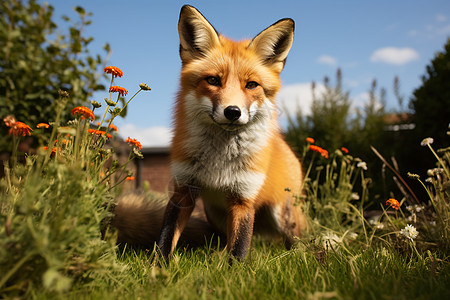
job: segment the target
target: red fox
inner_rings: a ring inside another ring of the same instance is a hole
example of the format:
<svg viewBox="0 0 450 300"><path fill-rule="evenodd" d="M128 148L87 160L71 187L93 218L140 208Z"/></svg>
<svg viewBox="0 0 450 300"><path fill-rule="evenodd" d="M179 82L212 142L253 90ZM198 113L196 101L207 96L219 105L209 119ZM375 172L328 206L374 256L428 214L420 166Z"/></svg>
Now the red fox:
<svg viewBox="0 0 450 300"><path fill-rule="evenodd" d="M158 246L165 260L173 251L180 237L188 231L193 235L197 229L198 234L216 232L226 236L228 251L241 262L247 256L254 230L277 235L283 237L288 248L307 226L300 205L295 205L294 195L299 195L302 183L302 170L299 161L282 137L278 123L275 96L280 88L280 73L283 68L294 38L294 20L282 19L264 30L251 40L235 42L219 34L200 12L193 7L186 5L181 8L178 26L180 41L180 55L182 63L180 86L174 112L174 134L172 142L171 169L174 182L174 191L164 211L156 204L146 204L142 202L118 201L115 224L119 229L119 239L126 242L150 243L155 240L154 234L139 233L135 227L146 226L161 228ZM190 218L198 199L203 199L204 213L198 211ZM201 236L197 241L205 238Z"/></svg>

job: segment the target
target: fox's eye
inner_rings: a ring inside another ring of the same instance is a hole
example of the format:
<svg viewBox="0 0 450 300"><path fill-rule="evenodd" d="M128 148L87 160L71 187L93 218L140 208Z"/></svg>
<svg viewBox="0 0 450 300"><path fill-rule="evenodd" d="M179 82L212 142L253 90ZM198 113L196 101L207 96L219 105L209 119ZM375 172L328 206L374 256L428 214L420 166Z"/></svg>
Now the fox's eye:
<svg viewBox="0 0 450 300"><path fill-rule="evenodd" d="M207 83L214 86L219 86L220 84L220 79L218 77L212 76L210 76L206 78Z"/></svg>
<svg viewBox="0 0 450 300"><path fill-rule="evenodd" d="M259 85L257 82L253 81L249 81L249 83L248 81L245 87L247 89L253 90L254 89Z"/></svg>

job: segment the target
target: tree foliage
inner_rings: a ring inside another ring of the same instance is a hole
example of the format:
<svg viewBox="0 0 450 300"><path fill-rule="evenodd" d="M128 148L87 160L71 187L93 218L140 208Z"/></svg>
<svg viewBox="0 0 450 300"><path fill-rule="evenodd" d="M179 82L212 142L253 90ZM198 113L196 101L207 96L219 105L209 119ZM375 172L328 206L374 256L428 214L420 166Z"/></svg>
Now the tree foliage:
<svg viewBox="0 0 450 300"><path fill-rule="evenodd" d="M414 112L414 122L416 125L415 131L418 139L429 137L433 137L438 147L443 147L448 141L448 137L446 133L450 122L450 37L444 47L444 51L437 53L432 61L426 68L426 74L422 76L422 85L413 92L413 96L410 102L410 107Z"/></svg>
<svg viewBox="0 0 450 300"><path fill-rule="evenodd" d="M312 84L312 91L313 99L311 107L311 115L303 115L301 108L293 115L288 114L288 129L286 133L286 137L296 149L301 149L305 143L306 137L312 137L319 141L321 146L333 151L342 147L352 148L355 152L363 150L362 144L366 146L377 142L380 138L380 132L383 132L385 112L384 98L385 92L382 88L378 96L377 91L376 81L372 82L372 86L369 92L369 101L365 104L363 108L356 108L356 110L351 110L350 92L342 89L342 72L338 69L336 75L336 81L334 86L332 86L328 77L324 77L324 91L317 95L315 89L315 83Z"/></svg>
<svg viewBox="0 0 450 300"><path fill-rule="evenodd" d="M73 106L86 103L94 91L105 88L98 83L101 75L96 70L104 63L100 55L93 56L89 53L88 46L93 39L89 37L84 37L83 32L86 26L90 25L88 18L92 15L79 6L75 8L79 19L74 23L69 17L64 17L67 27L67 32L61 32L52 18L53 14L53 7L45 4L41 5L34 0L25 2L17 0L8 0L0 2L0 116L13 115L19 120L26 120L31 126L40 122L54 119L55 101L58 97L58 90L62 89L70 92ZM63 121L68 119L69 111L63 117ZM109 51L109 46L105 44L105 50Z"/></svg>
<svg viewBox="0 0 450 300"><path fill-rule="evenodd" d="M378 89L375 79L368 92L369 100L363 107L353 109L349 91L344 90L342 86L342 72L338 69L336 75L335 85L331 84L327 76L324 80L324 90L316 96L315 90L315 84L312 85L313 101L311 107L311 115L303 115L300 109L293 115L288 115L288 128L286 132L286 139L300 154L306 143L305 138L310 137L315 139L318 145L332 152L343 147L350 151L351 156L356 156L366 162L368 166L367 175L380 183L382 162L376 158L370 147L386 149L389 133L385 132L386 125L385 94L385 89ZM384 193L382 184L377 184L375 194L380 194ZM304 166L308 166L310 162L308 157L302 157Z"/></svg>

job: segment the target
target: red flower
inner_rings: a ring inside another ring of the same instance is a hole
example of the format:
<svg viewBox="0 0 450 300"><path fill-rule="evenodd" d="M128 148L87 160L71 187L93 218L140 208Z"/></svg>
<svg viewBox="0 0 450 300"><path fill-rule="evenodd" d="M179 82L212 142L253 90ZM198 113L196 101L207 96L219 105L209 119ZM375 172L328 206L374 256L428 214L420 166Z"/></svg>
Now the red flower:
<svg viewBox="0 0 450 300"><path fill-rule="evenodd" d="M135 180L135 177L133 176L128 176L130 177L126 177L125 180L131 181Z"/></svg>
<svg viewBox="0 0 450 300"><path fill-rule="evenodd" d="M88 108L83 106L78 106L80 107L74 107L76 108L72 109L72 115L81 115L81 119L88 118L92 121L95 119L95 116L93 112Z"/></svg>
<svg viewBox="0 0 450 300"><path fill-rule="evenodd" d="M104 72L108 74L112 74L113 77L121 77L123 76L123 72L118 68L114 66L107 66L109 67L105 67Z"/></svg>
<svg viewBox="0 0 450 300"><path fill-rule="evenodd" d="M309 148L310 150L320 153L321 155L322 156L328 159L329 155L328 156L328 151L318 146L314 145L310 145Z"/></svg>
<svg viewBox="0 0 450 300"><path fill-rule="evenodd" d="M347 148L343 147L342 146L341 151L347 154L349 153L349 150Z"/></svg>
<svg viewBox="0 0 450 300"><path fill-rule="evenodd" d="M105 135L105 133L107 138L112 138L111 134L107 133L104 131L92 129L88 129L88 132L96 135Z"/></svg>
<svg viewBox="0 0 450 300"><path fill-rule="evenodd" d="M135 139L133 139L129 137L128 138L126 141L128 143L132 146L134 146L138 148L140 151L142 148L142 146L140 142Z"/></svg>
<svg viewBox="0 0 450 300"><path fill-rule="evenodd" d="M315 143L315 140L313 138L309 137L307 137L306 140L308 143L313 144Z"/></svg>
<svg viewBox="0 0 450 300"><path fill-rule="evenodd" d="M118 86L112 86L109 88L109 92L118 92L122 95L120 96L126 96L128 92L125 88Z"/></svg>
<svg viewBox="0 0 450 300"><path fill-rule="evenodd" d="M32 129L29 126L22 122L16 121L11 127L9 130L8 134L11 135L18 136L22 136L31 135L31 133Z"/></svg>
<svg viewBox="0 0 450 300"><path fill-rule="evenodd" d="M386 203L387 206L391 207L396 210L399 210L400 206L399 202L395 199L393 198L391 198L387 200Z"/></svg>

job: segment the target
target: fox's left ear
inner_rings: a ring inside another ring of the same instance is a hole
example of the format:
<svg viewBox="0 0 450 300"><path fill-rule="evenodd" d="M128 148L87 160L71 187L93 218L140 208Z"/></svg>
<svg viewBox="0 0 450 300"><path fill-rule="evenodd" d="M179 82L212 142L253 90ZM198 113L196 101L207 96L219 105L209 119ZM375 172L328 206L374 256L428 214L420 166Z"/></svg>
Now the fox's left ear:
<svg viewBox="0 0 450 300"><path fill-rule="evenodd" d="M284 66L288 54L293 42L295 24L293 20L289 18L280 20L258 34L249 44L248 48L253 50L260 55L262 59L265 63L274 67L276 71L281 72Z"/></svg>

